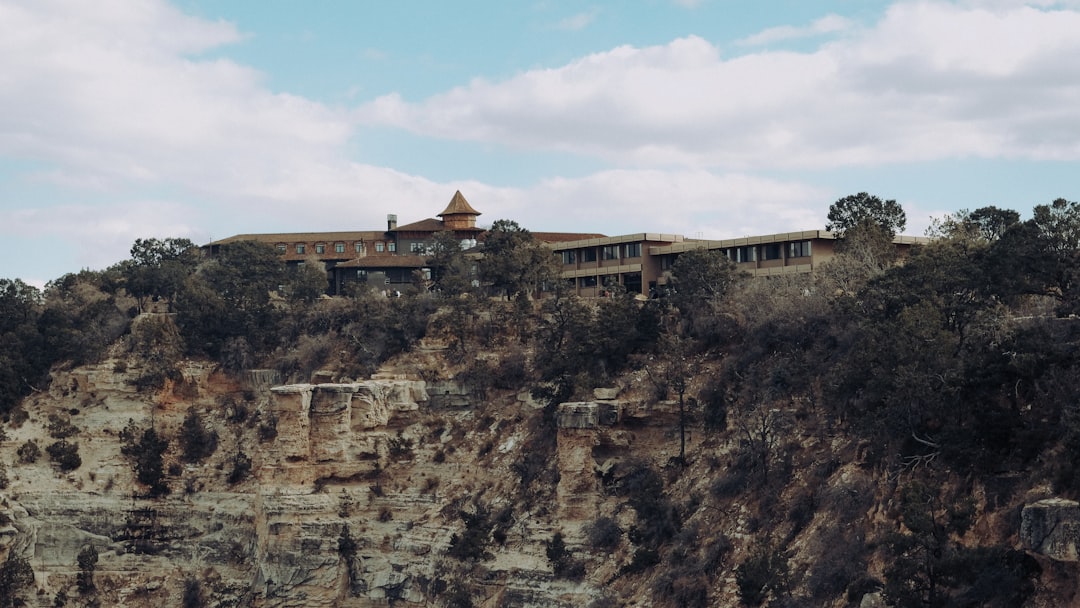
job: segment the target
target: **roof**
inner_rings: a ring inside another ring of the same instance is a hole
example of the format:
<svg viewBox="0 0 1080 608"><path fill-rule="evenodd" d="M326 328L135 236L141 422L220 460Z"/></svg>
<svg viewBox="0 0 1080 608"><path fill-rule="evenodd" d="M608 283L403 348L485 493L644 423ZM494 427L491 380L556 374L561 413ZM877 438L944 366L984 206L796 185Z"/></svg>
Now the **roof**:
<svg viewBox="0 0 1080 608"><path fill-rule="evenodd" d="M389 232L406 232L410 231L419 232L436 232L444 230L444 225L442 221L432 218L429 218L415 222L399 226L388 231Z"/></svg>
<svg viewBox="0 0 1080 608"><path fill-rule="evenodd" d="M600 238L604 238L605 235L597 233L580 233L558 232L536 232L530 231L533 237L538 241L546 243L567 242L589 239Z"/></svg>
<svg viewBox="0 0 1080 608"><path fill-rule="evenodd" d="M427 258L424 256L408 255L388 255L380 256L376 255L357 258L337 264L334 268L356 268L361 269L384 268L420 268L427 265Z"/></svg>
<svg viewBox="0 0 1080 608"><path fill-rule="evenodd" d="M639 242L648 245L655 243L671 244L685 242L685 236L674 234L648 233L634 233L629 234L605 237L573 239L549 243L552 248L556 250L574 249L581 247L589 247L622 244L623 243Z"/></svg>
<svg viewBox="0 0 1080 608"><path fill-rule="evenodd" d="M221 245L244 241L253 241L271 243L285 243L300 242L305 243L321 241L367 241L385 239L385 231L362 231L311 232L289 233L268 233L235 235L209 243L207 245Z"/></svg>
<svg viewBox="0 0 1080 608"><path fill-rule="evenodd" d="M440 217L451 215L462 215L464 214L477 216L482 214L471 207L460 191L456 191L453 197L445 210L437 215Z"/></svg>

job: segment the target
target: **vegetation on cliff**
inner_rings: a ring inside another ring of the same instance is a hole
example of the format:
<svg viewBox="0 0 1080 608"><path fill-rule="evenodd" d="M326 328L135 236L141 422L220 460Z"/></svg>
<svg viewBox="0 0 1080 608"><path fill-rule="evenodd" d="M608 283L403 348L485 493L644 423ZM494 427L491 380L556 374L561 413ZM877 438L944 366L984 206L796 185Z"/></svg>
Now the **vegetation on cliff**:
<svg viewBox="0 0 1080 608"><path fill-rule="evenodd" d="M542 548L555 577L611 589L596 605L636 596L660 605L707 607L733 596L746 605L857 605L866 593L880 593L893 606L1021 606L1035 597L1042 564L1018 548L1015 506L1035 489L1074 499L1080 492L1080 412L1074 398L1080 391L1080 204L1061 200L1034 208L1031 219L991 207L954 215L935 225L935 240L897 261L887 236L904 222L892 202L861 195L844 199L833 222L844 225L844 248L827 267L813 274L748 280L727 259L703 250L685 253L674 268L672 293L648 302L623 294L589 302L561 293L555 280L544 299L531 300L532 287L552 278L537 261L528 233L511 222L500 224L499 246L510 252L487 269L503 297L493 298L464 278L464 253L449 245L436 251L435 290L421 286L396 298L360 288L351 297L312 298L309 275L287 271L272 248L241 242L208 259L180 240L137 242L129 261L107 270L66 275L39 291L17 280L0 281L0 339L10 346L0 360L0 413L18 425L22 397L45 386L50 367L92 362L114 348L131 354L139 389L152 392L177 380L182 357L207 357L227 372L272 367L287 381L308 381L317 370L336 379L367 377L390 359L420 377L457 380L479 403L497 394L529 390L541 408L519 420L528 433L513 470L517 491L495 507L489 495L446 508L459 529L445 554L459 578L428 588L434 603L467 605L469 591L501 549L516 514L555 514L559 404L591 399L595 388L618 387L648 410L672 409L669 457L597 458L597 484L607 498L574 537L555 520ZM197 463L213 455L219 437L193 412L171 449L169 439L133 423L121 439L149 500L170 492L162 453L181 449L183 462ZM72 421L56 419L54 439L75 451L47 448L59 468L78 468ZM438 368L402 362L426 338L444 343ZM352 563L356 556L355 539L343 524L337 550ZM175 316L135 316L155 301ZM9 562L9 587L25 579L22 564ZM411 445L399 437L395 458L411 458ZM859 215L859 201L874 201L870 215ZM599 565L616 555L625 555L614 569ZM350 564L349 588L359 585Z"/></svg>

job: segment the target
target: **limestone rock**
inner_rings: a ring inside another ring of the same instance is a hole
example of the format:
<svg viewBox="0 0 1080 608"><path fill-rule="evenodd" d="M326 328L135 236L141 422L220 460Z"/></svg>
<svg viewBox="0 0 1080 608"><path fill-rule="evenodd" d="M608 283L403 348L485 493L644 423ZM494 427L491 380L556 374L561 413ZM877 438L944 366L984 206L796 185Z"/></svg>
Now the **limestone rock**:
<svg viewBox="0 0 1080 608"><path fill-rule="evenodd" d="M1078 562L1080 539L1080 502L1058 498L1052 498L1038 501L1023 508L1020 534L1022 543L1029 549L1057 561Z"/></svg>
<svg viewBox="0 0 1080 608"><path fill-rule="evenodd" d="M559 428L568 428L587 429L615 425L619 419L620 407L618 403L604 402L569 402L558 405L557 422Z"/></svg>

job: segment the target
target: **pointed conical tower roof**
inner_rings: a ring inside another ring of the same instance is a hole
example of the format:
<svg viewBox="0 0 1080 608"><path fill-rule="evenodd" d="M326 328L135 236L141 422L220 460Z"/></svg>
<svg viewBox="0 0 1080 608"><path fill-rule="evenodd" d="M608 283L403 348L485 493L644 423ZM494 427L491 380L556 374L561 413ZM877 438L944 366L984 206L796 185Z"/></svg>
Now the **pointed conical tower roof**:
<svg viewBox="0 0 1080 608"><path fill-rule="evenodd" d="M438 215L443 221L445 228L451 230L466 230L475 229L476 217L482 214L473 208L463 196L460 191L456 191L447 208Z"/></svg>

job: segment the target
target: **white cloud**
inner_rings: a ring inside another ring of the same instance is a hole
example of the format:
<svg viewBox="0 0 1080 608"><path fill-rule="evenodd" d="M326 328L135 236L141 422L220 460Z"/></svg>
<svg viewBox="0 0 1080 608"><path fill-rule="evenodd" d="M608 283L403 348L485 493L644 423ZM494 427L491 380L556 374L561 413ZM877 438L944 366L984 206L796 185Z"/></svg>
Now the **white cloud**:
<svg viewBox="0 0 1080 608"><path fill-rule="evenodd" d="M599 9L592 9L590 11L579 13L561 20L557 25L557 29L572 31L578 31L587 27L593 23L599 15Z"/></svg>
<svg viewBox="0 0 1080 608"><path fill-rule="evenodd" d="M803 27L793 26L780 26L771 28L735 42L736 46L758 46L795 39L818 36L847 30L853 27L853 22L845 17L834 15L829 15L816 20L808 26Z"/></svg>
<svg viewBox="0 0 1080 608"><path fill-rule="evenodd" d="M152 200L141 200L128 202L93 206L77 204L35 209L0 210L0 224L5 232L23 239L32 239L39 243L60 242L75 246L78 268L104 268L126 257L135 239L153 237L186 237L198 241L205 237L194 225L200 214L192 208L174 203ZM37 255L43 255L47 252L42 250ZM68 271L78 270L69 266Z"/></svg>
<svg viewBox="0 0 1080 608"><path fill-rule="evenodd" d="M0 232L11 238L56 238L79 248L78 266L101 267L124 257L135 237L184 235L199 241L244 232L378 227L390 212L407 221L433 216L459 188L489 221L507 216L534 230L581 230L614 233L656 229L714 238L820 227L828 203L843 194L808 184L754 176L762 168L849 166L972 156L1078 160L1080 152L1080 14L1059 3L1041 9L1012 2L917 2L896 4L874 26L850 31L810 52L755 52L725 58L718 47L694 36L647 48L619 47L551 69L535 69L498 83L479 79L415 104L392 94L355 109L335 108L294 95L271 92L256 69L215 56L220 47L245 40L235 25L187 17L162 0L0 1L0 156L27 163L9 183L22 189L35 179L52 185L32 192L46 201L0 193ZM442 182L348 159L356 121L394 125L428 136L495 143L494 148L562 151L608 161L613 168L575 179L552 177L524 187L499 187L477 181ZM835 32L846 24L824 20L772 36Z"/></svg>
<svg viewBox="0 0 1080 608"><path fill-rule="evenodd" d="M1080 160L1080 42L1080 12L1021 6L987 8L929 1L897 3L877 23L807 52L760 52L723 59L717 46L692 36L650 48L621 47L591 55L557 68L531 70L499 83L481 79L415 104L388 95L361 108L363 120L395 125L435 137L500 143L509 147L536 147L597 157L625 166L684 166L744 170L759 168L869 165L964 157ZM834 19L816 25L822 30L840 26Z"/></svg>
<svg viewBox="0 0 1080 608"><path fill-rule="evenodd" d="M84 3L51 1L28 3L0 3L0 105L0 155L58 163L63 179L82 180L88 174L99 180L155 182L161 180L197 183L211 191L222 192L267 178L297 158L317 157L347 140L351 125L343 113L295 96L267 92L259 72L223 59L199 59L197 55L243 39L232 25L191 19L161 1Z"/></svg>

